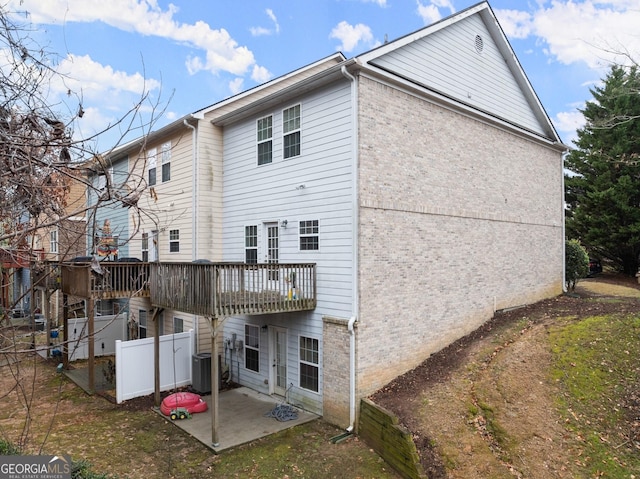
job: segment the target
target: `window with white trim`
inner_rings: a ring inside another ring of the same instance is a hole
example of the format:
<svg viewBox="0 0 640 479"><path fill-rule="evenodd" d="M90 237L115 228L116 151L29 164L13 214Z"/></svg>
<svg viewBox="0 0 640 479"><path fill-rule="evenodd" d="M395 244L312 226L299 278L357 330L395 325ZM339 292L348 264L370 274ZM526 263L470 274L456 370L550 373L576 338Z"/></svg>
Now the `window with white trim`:
<svg viewBox="0 0 640 479"><path fill-rule="evenodd" d="M58 253L58 231L59 230L55 229L50 231L50 252L53 253Z"/></svg>
<svg viewBox="0 0 640 479"><path fill-rule="evenodd" d="M299 355L300 363L299 367L300 375L300 386L301 388L317 392L319 391L319 343L318 339L308 337L300 336L300 350Z"/></svg>
<svg viewBox="0 0 640 479"><path fill-rule="evenodd" d="M149 234L147 233L142 233L141 248L142 257L142 261L147 262L149 261Z"/></svg>
<svg viewBox="0 0 640 479"><path fill-rule="evenodd" d="M170 230L169 233L169 252L179 252L180 250L179 235L179 230L175 229L176 230Z"/></svg>
<svg viewBox="0 0 640 479"><path fill-rule="evenodd" d="M184 332L184 321L183 319L178 317L174 317L173 320L173 332L176 333L180 333Z"/></svg>
<svg viewBox="0 0 640 479"><path fill-rule="evenodd" d="M301 105L298 104L283 111L283 157L286 158L294 157L300 155L301 135Z"/></svg>
<svg viewBox="0 0 640 479"><path fill-rule="evenodd" d="M147 159L148 181L148 185L152 186L156 184L156 178L157 156L157 148L151 148L147 150Z"/></svg>
<svg viewBox="0 0 640 479"><path fill-rule="evenodd" d="M162 183L169 181L171 178L171 142L166 142L161 145L161 153L162 175Z"/></svg>
<svg viewBox="0 0 640 479"><path fill-rule="evenodd" d="M272 147L273 149L272 140L273 131L272 124L273 118L271 115L257 120L257 147L258 165L268 164L272 162Z"/></svg>
<svg viewBox="0 0 640 479"><path fill-rule="evenodd" d="M255 372L259 372L259 365L260 329L258 326L246 324L245 327L245 342L244 346L245 356L245 368Z"/></svg>
<svg viewBox="0 0 640 479"><path fill-rule="evenodd" d="M248 226L245 226L245 263L250 264L255 264L258 262L257 259L258 250L257 249L258 244L257 229L257 225L252 225Z"/></svg>
<svg viewBox="0 0 640 479"><path fill-rule="evenodd" d="M319 220L304 220L299 222L299 247L301 251L315 250L319 249Z"/></svg>

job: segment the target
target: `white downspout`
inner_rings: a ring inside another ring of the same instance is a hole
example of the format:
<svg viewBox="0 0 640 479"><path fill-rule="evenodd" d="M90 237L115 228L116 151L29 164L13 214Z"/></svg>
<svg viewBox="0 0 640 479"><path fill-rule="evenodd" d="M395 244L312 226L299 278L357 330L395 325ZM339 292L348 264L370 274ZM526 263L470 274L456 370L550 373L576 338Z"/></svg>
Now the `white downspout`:
<svg viewBox="0 0 640 479"><path fill-rule="evenodd" d="M354 76L349 73L343 64L341 71L346 78L352 82L351 95L351 105L352 111L351 115L352 141L352 236L353 240L352 261L352 310L353 314L348 323L348 329L350 337L349 353L350 401L350 423L346 430L351 433L355 427L356 417L356 347L355 324L358 320L359 304L359 270L358 259L359 211L358 172L359 174L358 136L358 97L357 82Z"/></svg>
<svg viewBox="0 0 640 479"><path fill-rule="evenodd" d="M197 141L197 128L189 123L185 118L182 123L192 130L192 261L198 260L198 234L197 229L198 201L198 186L197 182L198 172L198 156L197 152L198 148Z"/></svg>
<svg viewBox="0 0 640 479"><path fill-rule="evenodd" d="M192 261L198 260L198 233L197 229L198 205L198 184L197 180L198 176L198 157L197 128L184 119L183 124L192 130L192 213ZM195 337L197 338L199 334L199 325L200 321L199 316L194 316L193 323L195 331ZM198 351L197 343L194 351ZM200 118L194 118L197 120Z"/></svg>
<svg viewBox="0 0 640 479"><path fill-rule="evenodd" d="M569 152L567 151L562 154L562 202L561 206L562 210L562 260L563 264L562 269L563 273L562 284L562 289L563 293L567 293L566 278L566 227L565 223L566 215L565 182L565 159Z"/></svg>

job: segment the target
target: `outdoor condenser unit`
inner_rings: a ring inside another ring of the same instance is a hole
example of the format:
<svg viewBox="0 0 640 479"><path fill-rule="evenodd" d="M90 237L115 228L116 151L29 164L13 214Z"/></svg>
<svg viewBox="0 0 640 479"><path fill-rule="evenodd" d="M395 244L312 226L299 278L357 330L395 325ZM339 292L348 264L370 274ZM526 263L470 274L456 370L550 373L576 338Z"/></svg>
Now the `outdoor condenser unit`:
<svg viewBox="0 0 640 479"><path fill-rule="evenodd" d="M203 394L211 392L211 353L200 353L192 356L192 387L194 391Z"/></svg>

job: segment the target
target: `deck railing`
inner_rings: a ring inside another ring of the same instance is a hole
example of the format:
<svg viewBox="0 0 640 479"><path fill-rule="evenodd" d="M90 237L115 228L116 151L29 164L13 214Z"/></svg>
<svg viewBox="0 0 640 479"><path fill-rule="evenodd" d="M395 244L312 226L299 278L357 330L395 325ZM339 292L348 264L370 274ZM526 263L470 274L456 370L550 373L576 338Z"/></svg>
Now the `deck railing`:
<svg viewBox="0 0 640 479"><path fill-rule="evenodd" d="M101 262L94 269L90 263L77 263L65 264L61 267L62 277L62 289L65 293L86 298L91 297L95 299L111 299L131 297L149 297L149 263L135 263Z"/></svg>
<svg viewBox="0 0 640 479"><path fill-rule="evenodd" d="M160 263L151 265L150 280L151 301L154 306L194 313L199 315L220 317L244 314L262 314L308 310L314 309L316 305L316 271L315 264L289 264L201 263Z"/></svg>
<svg viewBox="0 0 640 479"><path fill-rule="evenodd" d="M315 308L317 299L316 284L316 264L182 263L132 263L102 262L93 266L88 263L66 263L61 266L61 277L62 291L70 295L98 299L111 299L127 297L150 297L153 306L206 316L217 317L246 314L259 314L311 310Z"/></svg>

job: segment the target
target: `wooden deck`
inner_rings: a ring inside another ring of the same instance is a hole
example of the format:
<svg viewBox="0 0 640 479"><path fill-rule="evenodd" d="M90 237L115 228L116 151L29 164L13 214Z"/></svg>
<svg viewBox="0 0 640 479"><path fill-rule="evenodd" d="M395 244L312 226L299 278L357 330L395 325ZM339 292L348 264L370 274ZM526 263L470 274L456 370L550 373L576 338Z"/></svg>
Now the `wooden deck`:
<svg viewBox="0 0 640 479"><path fill-rule="evenodd" d="M149 297L149 263L134 263L102 262L95 265L88 263L64 263L61 267L61 288L64 293L75 296L97 299L111 299L137 297Z"/></svg>
<svg viewBox="0 0 640 479"><path fill-rule="evenodd" d="M93 265L86 263L66 263L61 266L61 289L66 294L96 299L111 299L127 297L149 297L153 306L211 317L277 313L310 310L316 308L316 264L256 264L234 263L131 263L103 262Z"/></svg>

